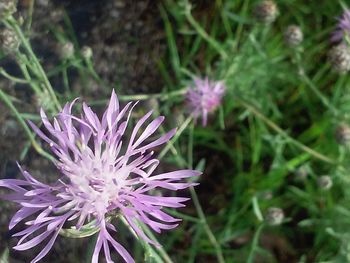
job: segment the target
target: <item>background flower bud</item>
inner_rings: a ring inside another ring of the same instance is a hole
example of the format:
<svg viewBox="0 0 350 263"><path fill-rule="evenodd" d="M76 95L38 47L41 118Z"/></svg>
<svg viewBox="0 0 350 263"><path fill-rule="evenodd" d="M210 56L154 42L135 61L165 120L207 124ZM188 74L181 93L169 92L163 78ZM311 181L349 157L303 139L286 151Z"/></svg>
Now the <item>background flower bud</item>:
<svg viewBox="0 0 350 263"><path fill-rule="evenodd" d="M11 15L17 11L17 0L1 0L0 3L0 20L10 15Z"/></svg>
<svg viewBox="0 0 350 263"><path fill-rule="evenodd" d="M350 48L345 44L340 44L336 46L335 46L329 51L328 56L329 61L332 66L332 67L336 72L341 73L345 73L349 71L350 69Z"/></svg>
<svg viewBox="0 0 350 263"><path fill-rule="evenodd" d="M335 138L338 144L345 145L350 142L350 127L347 125L343 123L336 128L335 133Z"/></svg>
<svg viewBox="0 0 350 263"><path fill-rule="evenodd" d="M282 209L277 207L270 207L267 211L265 218L267 224L272 225L280 225L282 222L284 218L284 213Z"/></svg>
<svg viewBox="0 0 350 263"><path fill-rule="evenodd" d="M324 176L320 176L317 180L317 181L319 188L323 189L324 190L328 190L333 186L333 182L331 177L327 175L322 175Z"/></svg>
<svg viewBox="0 0 350 263"><path fill-rule="evenodd" d="M260 22L265 23L271 23L275 21L278 15L278 10L277 6L275 2L270 0L264 0L266 1L261 1L261 2L257 4L254 10L254 15L256 19Z"/></svg>
<svg viewBox="0 0 350 263"><path fill-rule="evenodd" d="M73 43L69 42L65 42L59 46L59 55L61 59L67 59L71 58L74 54L74 47Z"/></svg>
<svg viewBox="0 0 350 263"><path fill-rule="evenodd" d="M88 60L92 58L93 54L93 53L92 49L88 46L83 46L81 50L81 53L84 59Z"/></svg>
<svg viewBox="0 0 350 263"><path fill-rule="evenodd" d="M292 47L298 46L303 40L303 33L300 27L295 25L289 25L284 32L284 40L287 46Z"/></svg>
<svg viewBox="0 0 350 263"><path fill-rule="evenodd" d="M11 29L7 28L4 28L0 33L0 44L5 53L12 53L18 49L20 44L20 41L16 33L16 32Z"/></svg>

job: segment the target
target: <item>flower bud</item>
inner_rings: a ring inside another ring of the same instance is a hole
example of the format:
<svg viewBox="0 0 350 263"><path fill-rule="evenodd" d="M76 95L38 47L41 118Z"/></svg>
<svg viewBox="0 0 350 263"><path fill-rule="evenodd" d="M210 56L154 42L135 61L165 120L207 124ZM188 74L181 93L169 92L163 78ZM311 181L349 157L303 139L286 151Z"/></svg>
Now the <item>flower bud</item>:
<svg viewBox="0 0 350 263"><path fill-rule="evenodd" d="M305 165L302 165L296 169L294 175L295 173L295 178L299 180L304 180L308 177L309 173L309 167Z"/></svg>
<svg viewBox="0 0 350 263"><path fill-rule="evenodd" d="M323 190L328 190L333 186L333 182L330 176L324 175L322 176L320 176L317 180L318 186Z"/></svg>
<svg viewBox="0 0 350 263"><path fill-rule="evenodd" d="M0 44L5 53L12 53L18 49L20 44L20 41L15 31L11 29L7 28L4 28L0 33Z"/></svg>
<svg viewBox="0 0 350 263"><path fill-rule="evenodd" d="M74 47L73 43L69 42L64 42L66 43L61 44L59 48L59 55L61 59L68 59L72 57L73 57L74 53Z"/></svg>
<svg viewBox="0 0 350 263"><path fill-rule="evenodd" d="M291 47L295 47L299 45L303 40L303 33L300 27L295 25L289 25L284 32L284 40L287 46Z"/></svg>
<svg viewBox="0 0 350 263"><path fill-rule="evenodd" d="M345 145L349 143L350 141L350 127L347 125L343 123L336 128L335 133L335 140L336 140L338 144Z"/></svg>
<svg viewBox="0 0 350 263"><path fill-rule="evenodd" d="M275 2L270 0L264 0L257 4L254 10L254 15L258 22L264 23L268 24L271 23L275 21L278 15L278 10L277 6Z"/></svg>
<svg viewBox="0 0 350 263"><path fill-rule="evenodd" d="M282 222L284 218L284 213L282 209L277 207L270 207L267 211L265 218L266 223L272 226L276 225L280 225Z"/></svg>
<svg viewBox="0 0 350 263"><path fill-rule="evenodd" d="M345 44L340 44L336 46L335 46L329 51L328 56L329 61L335 71L342 74L347 72L350 71L350 48Z"/></svg>
<svg viewBox="0 0 350 263"><path fill-rule="evenodd" d="M84 59L89 60L92 58L93 54L93 53L92 49L88 46L83 46L81 50L81 53Z"/></svg>

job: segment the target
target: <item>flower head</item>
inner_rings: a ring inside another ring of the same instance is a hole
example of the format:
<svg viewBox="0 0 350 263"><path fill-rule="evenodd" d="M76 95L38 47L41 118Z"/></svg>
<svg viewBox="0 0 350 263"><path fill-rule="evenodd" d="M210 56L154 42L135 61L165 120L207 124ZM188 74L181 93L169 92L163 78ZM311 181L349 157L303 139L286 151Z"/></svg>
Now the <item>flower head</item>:
<svg viewBox="0 0 350 263"><path fill-rule="evenodd" d="M226 89L223 83L219 81L220 82L209 81L209 78L202 79L196 78L194 81L194 86L188 88L187 95L186 94L189 109L193 115L196 120L201 114L202 118L202 125L206 126L207 122L208 114L214 111L220 105L221 101Z"/></svg>
<svg viewBox="0 0 350 263"><path fill-rule="evenodd" d="M72 114L72 108L75 101L66 104L62 111L50 122L42 109L41 114L42 122L50 136L46 136L44 132L31 123L32 128L41 138L47 142L58 159L55 164L62 175L54 185L48 185L38 181L26 171L20 168L25 180L9 179L0 180L0 186L8 188L16 192L5 197L22 205L9 224L10 229L20 222L24 222L27 228L13 235L21 237L18 243L14 248L18 250L27 250L47 240L45 248L31 262L37 262L49 252L57 236L68 221L78 230L85 228L87 224L98 231L98 236L93 256L92 263L97 262L102 246L107 262L113 262L110 255L109 244L115 249L126 262L134 262L127 250L114 240L110 233L116 229L109 221L112 214L117 214L125 219L137 235L145 241L154 245L158 245L144 233L137 222L141 222L158 232L176 227L179 220L162 211L162 207L182 207L187 198L162 196L153 196L149 194L150 190L162 188L172 190L183 189L196 184L181 182L185 178L199 175L200 172L192 170L181 170L153 175L160 161L153 157L153 148L165 143L175 134L175 129L155 139L149 140L164 120L162 116L158 117L150 122L141 133L141 128L151 116L152 112L148 113L136 123L127 141L125 137L129 119L133 108L137 103L128 103L124 108L120 109L117 97L113 90L109 104L101 120L84 102L82 115L78 117ZM27 218L36 216L35 220Z"/></svg>
<svg viewBox="0 0 350 263"><path fill-rule="evenodd" d="M338 18L338 23L336 29L332 34L331 39L332 42L341 42L343 41L345 37L350 37L350 10L345 10L341 17Z"/></svg>

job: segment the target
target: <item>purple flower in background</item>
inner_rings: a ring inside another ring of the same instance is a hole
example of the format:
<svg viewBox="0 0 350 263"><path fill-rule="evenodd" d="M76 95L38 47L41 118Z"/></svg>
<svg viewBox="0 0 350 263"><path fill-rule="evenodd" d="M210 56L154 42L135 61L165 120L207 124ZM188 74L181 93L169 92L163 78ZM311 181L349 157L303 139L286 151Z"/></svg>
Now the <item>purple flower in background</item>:
<svg viewBox="0 0 350 263"><path fill-rule="evenodd" d="M338 19L338 23L336 29L332 34L331 41L334 42L339 42L343 41L346 36L350 37L350 10L345 10L341 17L339 18Z"/></svg>
<svg viewBox="0 0 350 263"><path fill-rule="evenodd" d="M226 89L223 82L219 81L215 82L211 81L207 78L203 79L196 78L194 81L194 86L189 87L186 95L189 109L192 113L196 120L200 115L202 118L202 125L206 126L207 124L208 113L213 112L220 104Z"/></svg>
<svg viewBox="0 0 350 263"><path fill-rule="evenodd" d="M83 226L89 223L99 231L92 261L97 263L102 246L107 262L112 262L110 252L110 244L126 262L135 262L123 246L113 239L110 233L116 230L107 218L116 213L124 217L130 226L140 238L153 245L159 246L144 233L137 222L142 222L158 233L162 230L172 229L178 225L179 220L162 211L163 207L175 208L184 206L183 204L188 198L177 197L151 196L148 191L158 188L173 190L183 189L196 184L181 182L185 178L200 175L200 172L192 170L180 170L156 175L152 175L160 161L153 157L154 153L151 149L167 142L175 133L175 129L155 139L148 140L155 132L164 120L163 116L158 117L150 122L141 132L141 127L150 117L152 112L148 113L136 123L129 138L125 133L132 109L137 103L129 103L120 111L117 97L113 90L109 104L101 120L97 116L84 102L82 117L74 116L71 111L75 101L66 104L64 108L51 123L42 109L41 114L42 121L50 136L46 136L41 130L31 123L32 127L37 134L50 145L53 152L58 158L56 165L62 175L54 185L47 185L36 180L27 172L20 168L25 180L9 179L0 180L0 186L13 190L15 192L2 197L18 203L22 206L11 220L9 226L10 230L21 221L25 223L27 228L13 235L21 238L13 249L20 250L27 250L41 243L45 244L44 249L30 262L36 262L43 258L49 251L62 228L67 221L74 225L77 230L81 230Z"/></svg>

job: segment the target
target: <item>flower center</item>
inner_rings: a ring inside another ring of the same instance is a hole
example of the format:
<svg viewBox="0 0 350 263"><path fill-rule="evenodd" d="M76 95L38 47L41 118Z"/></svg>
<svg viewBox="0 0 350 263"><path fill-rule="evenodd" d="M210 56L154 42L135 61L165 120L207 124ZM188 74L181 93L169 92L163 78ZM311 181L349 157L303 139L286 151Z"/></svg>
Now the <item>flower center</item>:
<svg viewBox="0 0 350 263"><path fill-rule="evenodd" d="M89 182L89 186L94 190L101 193L101 191L102 193L105 187L105 183L104 180L100 179L90 179Z"/></svg>

